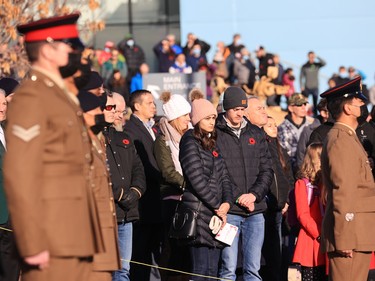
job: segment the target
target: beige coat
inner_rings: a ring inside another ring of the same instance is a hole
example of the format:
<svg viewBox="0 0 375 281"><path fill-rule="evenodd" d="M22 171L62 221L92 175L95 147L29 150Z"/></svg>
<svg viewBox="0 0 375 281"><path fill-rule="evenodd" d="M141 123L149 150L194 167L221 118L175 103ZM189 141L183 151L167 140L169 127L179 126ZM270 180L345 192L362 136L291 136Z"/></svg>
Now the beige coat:
<svg viewBox="0 0 375 281"><path fill-rule="evenodd" d="M7 151L4 164L5 188L16 239L21 256L29 256L48 250L52 256L71 257L91 256L95 253L102 252L104 247L101 234L97 209L92 190L89 184L89 171L92 160L90 140L83 120L81 108L68 97L66 92L56 85L56 81L38 71L34 70L18 89L8 109L8 123L6 132L7 144Z"/></svg>
<svg viewBox="0 0 375 281"><path fill-rule="evenodd" d="M322 167L324 183L327 190L327 204L323 221L322 234L322 247L327 252L338 250L346 250L371 251L375 250L375 185L367 155L354 131L344 124L336 123L329 133L323 148L322 155Z"/></svg>

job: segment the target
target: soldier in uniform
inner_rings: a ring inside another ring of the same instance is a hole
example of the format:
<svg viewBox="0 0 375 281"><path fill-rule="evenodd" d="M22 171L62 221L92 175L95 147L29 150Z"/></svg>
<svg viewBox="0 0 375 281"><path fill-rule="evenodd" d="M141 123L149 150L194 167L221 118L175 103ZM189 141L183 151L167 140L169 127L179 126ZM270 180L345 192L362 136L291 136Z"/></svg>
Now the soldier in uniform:
<svg viewBox="0 0 375 281"><path fill-rule="evenodd" d="M69 54L72 50L71 45L79 42L76 23L79 13L65 16L45 19L18 26L18 31L25 36L25 48L32 67L29 76L17 90L8 113L9 120L6 132L7 140L7 151L4 162L5 189L17 245L20 255L23 260L22 280L29 281L88 280L92 269L92 258L95 253L102 252L104 248L93 191L89 185L89 175L92 158L90 140L76 96L68 92L58 68L67 65Z"/></svg>
<svg viewBox="0 0 375 281"><path fill-rule="evenodd" d="M322 248L328 253L329 263L329 280L336 281L367 280L371 255L371 251L375 251L375 226L373 222L375 218L375 185L367 155L355 131L358 124L358 119L366 113L364 100L366 100L361 91L361 78L356 78L346 83L333 88L321 94L321 98L327 98L329 111L335 122L333 127L328 134L322 152L322 170L325 189L323 195L327 202L322 229Z"/></svg>

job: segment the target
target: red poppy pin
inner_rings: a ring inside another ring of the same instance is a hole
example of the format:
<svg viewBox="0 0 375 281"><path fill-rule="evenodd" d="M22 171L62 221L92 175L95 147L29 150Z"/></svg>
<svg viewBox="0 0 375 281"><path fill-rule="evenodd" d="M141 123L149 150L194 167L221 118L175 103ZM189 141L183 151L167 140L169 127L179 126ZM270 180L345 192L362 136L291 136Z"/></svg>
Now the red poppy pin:
<svg viewBox="0 0 375 281"><path fill-rule="evenodd" d="M127 145L131 142L127 139L123 139L122 143L123 141L123 144Z"/></svg>
<svg viewBox="0 0 375 281"><path fill-rule="evenodd" d="M257 143L256 142L254 138L249 138L249 144L253 145Z"/></svg>
<svg viewBox="0 0 375 281"><path fill-rule="evenodd" d="M152 129L154 133L157 133L158 132L156 128L153 127Z"/></svg>
<svg viewBox="0 0 375 281"><path fill-rule="evenodd" d="M217 151L213 151L212 154L216 159L219 155Z"/></svg>

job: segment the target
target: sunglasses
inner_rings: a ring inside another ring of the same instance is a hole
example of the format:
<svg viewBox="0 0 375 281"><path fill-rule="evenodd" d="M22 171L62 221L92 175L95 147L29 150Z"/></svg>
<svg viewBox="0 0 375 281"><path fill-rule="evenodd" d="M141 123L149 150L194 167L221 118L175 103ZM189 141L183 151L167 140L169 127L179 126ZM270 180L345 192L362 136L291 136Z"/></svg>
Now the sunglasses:
<svg viewBox="0 0 375 281"><path fill-rule="evenodd" d="M115 110L116 109L116 105L107 105L103 108L107 111Z"/></svg>
<svg viewBox="0 0 375 281"><path fill-rule="evenodd" d="M306 104L308 103L304 103L299 105L293 105L299 107L300 107L308 105Z"/></svg>

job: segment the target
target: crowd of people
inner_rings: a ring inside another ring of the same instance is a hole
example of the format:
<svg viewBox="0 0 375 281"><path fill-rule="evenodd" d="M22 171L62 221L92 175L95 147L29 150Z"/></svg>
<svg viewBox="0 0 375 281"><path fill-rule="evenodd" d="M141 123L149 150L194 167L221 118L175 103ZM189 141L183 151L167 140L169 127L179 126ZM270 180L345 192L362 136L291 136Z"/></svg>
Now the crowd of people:
<svg viewBox="0 0 375 281"><path fill-rule="evenodd" d="M208 99L204 97L202 90L194 88L189 94L189 100L170 92L161 93L163 116L156 116L155 100L151 92L143 88L142 76L149 71L142 48L136 44L133 36L128 36L116 46L113 42L107 42L102 52L85 49L79 39L76 24L79 14L72 14L19 25L17 30L24 35L25 49L31 65L31 71L20 84L12 78L0 78L0 168L0 276L6 280L87 280L257 280L286 281L288 264L293 263L304 281L343 280L367 280L370 268L371 253L375 250L374 228L375 200L374 166L375 156L375 110L369 113L361 81L362 74L353 69L347 78L342 69L331 80L331 88L319 96L318 81L319 69L325 65L324 60L309 52L307 61L301 68L301 93L295 93L293 69L283 69L279 55L268 53L260 46L256 52L259 65L255 65L239 34L235 34L229 46L219 41L213 63L208 63L206 56L210 45L189 32L185 48L178 45L175 36L169 35L153 47L161 72L178 73L207 72ZM287 99L287 113L280 126L266 108L280 104L281 95ZM233 240L224 244L219 236L227 225L236 231ZM269 83L274 85L271 92L260 93L260 88ZM184 239L180 232L188 227L192 225ZM311 94L314 106L309 107L308 98ZM180 227L175 224L182 220Z"/></svg>
<svg viewBox="0 0 375 281"><path fill-rule="evenodd" d="M222 41L217 42L212 61L208 60L207 53L212 48L210 44L199 38L193 33L188 33L186 41L186 46L182 46L177 43L175 35L169 34L152 48L157 60L156 72L163 73L182 73L189 74L195 72L202 72L206 73L207 89L207 97L216 105L224 87L229 85L241 87L248 94L254 94L266 99L268 106L280 106L281 96L288 98L296 91L298 85L303 95L307 97L311 96L313 103L311 107L311 113L317 116L317 106L319 90L319 70L327 64L311 50L307 55L307 62L301 66L299 79L297 80L292 67L284 67L278 54L267 52L264 46L258 46L253 54L243 43L240 34L234 34L232 43L227 45ZM143 48L137 44L133 35L129 34L119 42L107 41L102 49L87 48L84 55L88 57L92 64L92 68L101 74L108 89L118 92L124 96L129 103L129 93L142 88L142 76L150 71ZM362 71L351 66L340 66L337 73L333 73L328 82L329 88L339 85L359 76L364 80L366 76ZM368 90L364 84L363 92L368 96ZM371 101L375 100L374 96L370 97ZM299 85L294 84L298 81Z"/></svg>

